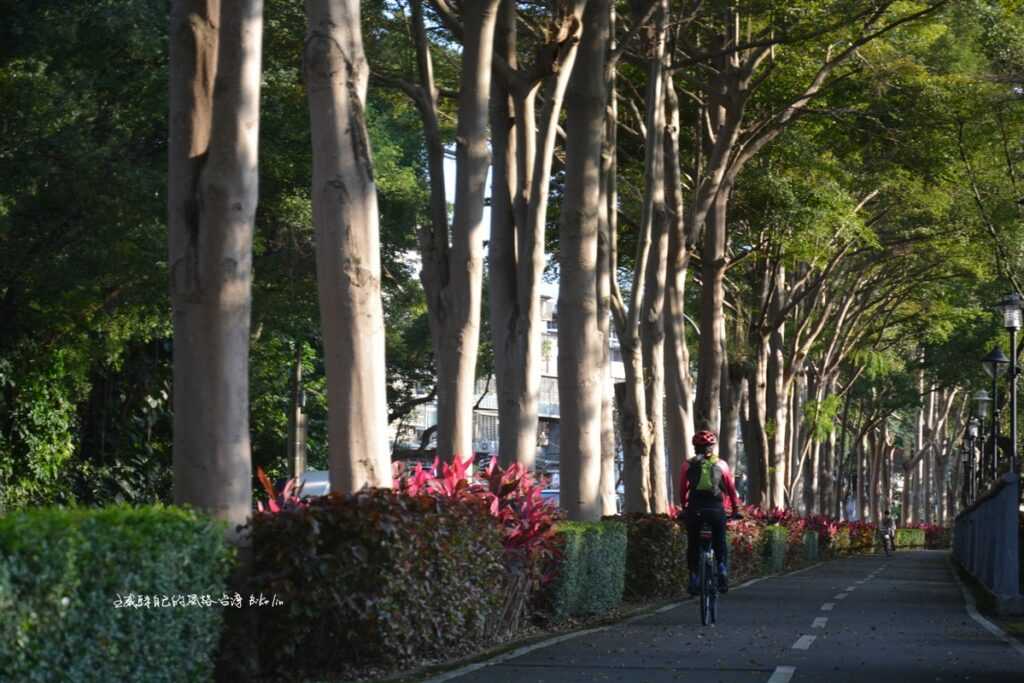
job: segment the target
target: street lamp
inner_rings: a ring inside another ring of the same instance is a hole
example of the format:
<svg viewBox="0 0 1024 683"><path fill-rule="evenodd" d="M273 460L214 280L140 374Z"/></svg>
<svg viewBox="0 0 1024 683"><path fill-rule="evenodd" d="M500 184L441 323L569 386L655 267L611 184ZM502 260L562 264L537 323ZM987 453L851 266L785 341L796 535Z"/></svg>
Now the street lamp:
<svg viewBox="0 0 1024 683"><path fill-rule="evenodd" d="M1010 466L1010 472L1017 473L1017 386L1016 381L1018 372L1017 363L1017 351L1016 335L1022 324L1022 297L1015 292L1006 296L997 307L1003 315L1003 323L1010 335L1010 370L1009 379L1010 383L1011 417Z"/></svg>
<svg viewBox="0 0 1024 683"><path fill-rule="evenodd" d="M996 476L998 453L997 449L998 421L1000 407L998 398L998 377L1005 372L1009 360L998 346L997 346L984 357L981 361L986 372L992 379L991 448L991 457L990 461L992 480Z"/></svg>
<svg viewBox="0 0 1024 683"><path fill-rule="evenodd" d="M968 439L965 438L961 451L961 455L962 465L961 469L962 473L962 492L963 508L969 506L971 502L970 493L971 484L970 469L970 465Z"/></svg>
<svg viewBox="0 0 1024 683"><path fill-rule="evenodd" d="M980 420L976 417L972 417L968 423L967 430L967 446L969 462L969 499L972 504L975 499L977 490L977 460L975 456L975 445L980 432ZM984 394L987 400L987 393L982 390L979 394ZM987 406L987 402L981 404Z"/></svg>

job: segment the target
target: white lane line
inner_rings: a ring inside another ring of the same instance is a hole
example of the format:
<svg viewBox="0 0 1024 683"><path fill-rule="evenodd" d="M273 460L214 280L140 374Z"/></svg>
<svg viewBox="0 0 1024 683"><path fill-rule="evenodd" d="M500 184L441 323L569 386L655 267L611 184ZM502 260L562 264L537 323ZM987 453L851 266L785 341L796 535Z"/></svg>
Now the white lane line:
<svg viewBox="0 0 1024 683"><path fill-rule="evenodd" d="M831 602L827 602L822 605L820 609L822 610L820 611L832 611L835 606L835 603Z"/></svg>
<svg viewBox="0 0 1024 683"><path fill-rule="evenodd" d="M793 649L808 650L811 645L816 639L817 636L813 635L801 635L791 648Z"/></svg>
<svg viewBox="0 0 1024 683"><path fill-rule="evenodd" d="M548 647L582 636L604 631L618 625L632 623L651 616L652 613L642 613L621 622L562 635L519 648L487 660L470 664L438 675L421 683L440 683L461 677L472 672L522 656L536 650ZM735 591L772 578L783 578L808 571L820 566L824 563L820 562L796 571L777 575L768 575L749 580L731 589ZM768 683L787 683L795 671L795 667L779 666L773 675L783 675L778 679L770 679ZM659 608L655 613L665 612L695 601L691 598Z"/></svg>
<svg viewBox="0 0 1024 683"><path fill-rule="evenodd" d="M828 619L827 617L816 617L813 621L812 628L823 628L826 626Z"/></svg>
<svg viewBox="0 0 1024 683"><path fill-rule="evenodd" d="M1007 644L1012 648L1020 655L1024 658L1024 644L1012 637L1008 635L997 625L993 623L978 613L973 595L967 589L961 580L953 563L952 557L950 555L950 568L953 574L954 579L960 588L965 600L965 607L969 616L989 632Z"/></svg>
<svg viewBox="0 0 1024 683"><path fill-rule="evenodd" d="M836 595L834 599L837 600L842 600L848 597L849 593L845 592L841 592Z"/></svg>
<svg viewBox="0 0 1024 683"><path fill-rule="evenodd" d="M474 663L458 669L448 672L427 680L423 683L440 683L457 678L480 669L500 663L526 654L535 650L548 647L574 638L607 630L612 625L568 634L516 649L503 655L481 662Z"/></svg>
<svg viewBox="0 0 1024 683"><path fill-rule="evenodd" d="M867 582L869 580L867 579L861 579L863 580L859 580L855 583L858 585L861 585Z"/></svg>
<svg viewBox="0 0 1024 683"><path fill-rule="evenodd" d="M855 590L856 590L856 586L850 586L845 589L846 592L851 592Z"/></svg>
<svg viewBox="0 0 1024 683"><path fill-rule="evenodd" d="M778 666L774 671L766 683L789 683L795 672L795 667L789 666Z"/></svg>

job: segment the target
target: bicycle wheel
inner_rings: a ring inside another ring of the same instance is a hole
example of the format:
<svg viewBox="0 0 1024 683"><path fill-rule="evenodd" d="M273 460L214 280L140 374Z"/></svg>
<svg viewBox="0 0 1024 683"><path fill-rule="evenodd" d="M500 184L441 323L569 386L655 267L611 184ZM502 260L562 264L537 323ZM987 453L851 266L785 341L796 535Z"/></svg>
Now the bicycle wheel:
<svg viewBox="0 0 1024 683"><path fill-rule="evenodd" d="M709 593L707 580L707 570L706 563L702 560L700 564L699 574L700 588L700 600L701 622L703 626L707 626L709 621L710 594Z"/></svg>
<svg viewBox="0 0 1024 683"><path fill-rule="evenodd" d="M714 560L709 558L707 564L707 582L708 604L709 621L712 626L717 622L717 606L718 598L717 573Z"/></svg>

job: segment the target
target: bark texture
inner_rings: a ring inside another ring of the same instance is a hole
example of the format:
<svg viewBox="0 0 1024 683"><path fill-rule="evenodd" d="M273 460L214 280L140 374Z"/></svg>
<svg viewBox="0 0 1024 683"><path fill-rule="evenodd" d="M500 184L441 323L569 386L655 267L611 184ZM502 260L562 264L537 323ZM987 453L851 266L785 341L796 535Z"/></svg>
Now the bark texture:
<svg viewBox="0 0 1024 683"><path fill-rule="evenodd" d="M369 138L365 118L365 100L369 73L363 49L358 1L352 0L306 0L307 31L303 62L309 102L313 150L312 198L316 243L317 275L327 381L328 417L328 453L332 492L349 493L366 486L387 487L391 484L390 452L387 437L387 408L385 387L384 328L380 283L381 273L378 205Z"/></svg>
<svg viewBox="0 0 1024 683"><path fill-rule="evenodd" d="M560 266L558 356L560 409L561 505L572 520L599 520L603 512L601 493L602 417L605 376L602 360L607 360L606 340L598 323L598 240L602 210L601 172L606 100L605 64L609 33L609 0L590 0L584 13L582 41L566 97L567 128L565 183L560 229Z"/></svg>
<svg viewBox="0 0 1024 683"><path fill-rule="evenodd" d="M229 537L237 540L235 528L246 521L251 511L251 459L249 430L248 367L252 271L252 242L258 194L258 137L262 26L262 3L258 0L221 4L215 0L174 1L170 17L170 92L168 203L170 286L174 331L173 403L174 407L174 503L189 504L229 522Z"/></svg>

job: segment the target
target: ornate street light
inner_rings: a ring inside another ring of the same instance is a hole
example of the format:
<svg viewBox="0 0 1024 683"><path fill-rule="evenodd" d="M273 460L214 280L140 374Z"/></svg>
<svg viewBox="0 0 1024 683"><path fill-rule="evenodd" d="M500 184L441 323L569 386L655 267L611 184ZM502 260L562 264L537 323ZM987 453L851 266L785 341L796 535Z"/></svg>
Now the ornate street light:
<svg viewBox="0 0 1024 683"><path fill-rule="evenodd" d="M1003 352L1000 347L996 346L981 360L986 373L994 379L1005 372L1010 360ZM995 393L995 387L992 392Z"/></svg>
<svg viewBox="0 0 1024 683"><path fill-rule="evenodd" d="M1018 352L1016 338L1017 331L1021 328L1022 320L1022 305L1024 301L1018 293L1014 292L1006 296L997 307L1003 315L1003 323L1010 335L1010 370L1009 379L1010 383L1011 417L1010 466L1011 473L1017 473L1017 385L1016 381L1018 372L1017 361Z"/></svg>
<svg viewBox="0 0 1024 683"><path fill-rule="evenodd" d="M978 417L972 417L968 423L967 430L967 444L969 463L969 499L971 503L975 500L977 492L977 460L975 456L975 446L980 433L981 423ZM982 390L978 394L983 394L985 399L987 399L987 393ZM987 403L982 402L982 404L987 406Z"/></svg>

